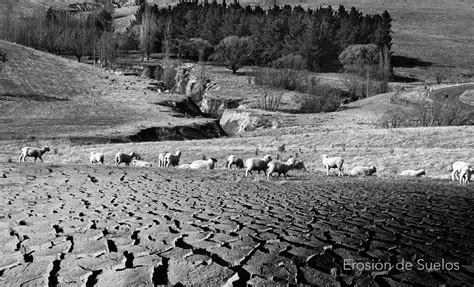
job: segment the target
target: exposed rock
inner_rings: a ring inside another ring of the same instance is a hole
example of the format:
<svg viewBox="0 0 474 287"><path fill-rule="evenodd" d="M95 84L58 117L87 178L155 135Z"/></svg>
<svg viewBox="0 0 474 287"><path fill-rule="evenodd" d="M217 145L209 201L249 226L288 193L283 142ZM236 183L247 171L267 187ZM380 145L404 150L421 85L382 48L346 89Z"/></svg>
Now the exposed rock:
<svg viewBox="0 0 474 287"><path fill-rule="evenodd" d="M260 127L271 127L272 123L267 115L261 112L263 111L252 109L234 109L232 110L226 109L223 113L220 120L220 124L223 130L229 135L233 135L242 133L248 131L252 131Z"/></svg>
<svg viewBox="0 0 474 287"><path fill-rule="evenodd" d="M238 107L239 105L238 101L234 100L228 100L210 97L205 95L202 100L199 104L200 110L204 113L208 114L212 116L218 116L223 114L226 109L234 109Z"/></svg>

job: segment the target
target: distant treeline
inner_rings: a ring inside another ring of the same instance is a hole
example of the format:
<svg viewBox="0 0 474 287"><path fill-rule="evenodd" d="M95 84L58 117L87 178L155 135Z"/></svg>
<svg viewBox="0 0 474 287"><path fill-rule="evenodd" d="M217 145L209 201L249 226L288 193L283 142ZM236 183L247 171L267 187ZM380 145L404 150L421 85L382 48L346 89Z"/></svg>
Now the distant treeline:
<svg viewBox="0 0 474 287"><path fill-rule="evenodd" d="M89 55L101 60L102 63L109 64L113 62L116 56L118 45L113 29L113 22L112 15L104 9L83 13L77 13L69 11L60 10L56 10L49 8L45 14L39 13L28 17L20 18L6 18L0 26L0 38L9 41L52 53L74 55L80 61L82 56Z"/></svg>
<svg viewBox="0 0 474 287"><path fill-rule="evenodd" d="M234 35L241 37L250 37L253 48L250 64L265 65L285 55L294 54L302 56L306 62L307 69L314 71L325 70L329 67L339 64L338 55L348 46L356 44L374 44L381 50L390 50L391 44L391 17L387 11L379 15L364 15L355 8L347 10L341 5L336 10L332 6L306 10L299 6L294 7L287 5L281 7L276 5L266 11L260 7L243 7L237 2L227 5L225 1L221 3L200 3L194 2L182 2L176 5L163 8L143 4L136 14L136 18L128 29L129 37L135 37L139 43L147 42L147 52L167 52L184 57L196 57L196 53L187 49L188 43L200 38L209 44L203 56L208 57L225 37Z"/></svg>

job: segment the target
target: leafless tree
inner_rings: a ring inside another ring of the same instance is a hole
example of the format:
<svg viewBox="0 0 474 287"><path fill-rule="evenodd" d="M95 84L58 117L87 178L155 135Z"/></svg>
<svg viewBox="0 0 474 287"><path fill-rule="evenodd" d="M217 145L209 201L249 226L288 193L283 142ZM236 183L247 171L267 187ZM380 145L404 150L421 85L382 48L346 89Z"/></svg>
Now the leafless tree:
<svg viewBox="0 0 474 287"><path fill-rule="evenodd" d="M447 78L448 74L448 69L439 67L434 70L434 74L433 74L436 80L437 84L440 84L444 82Z"/></svg>
<svg viewBox="0 0 474 287"><path fill-rule="evenodd" d="M146 5L145 10L142 17L142 22L140 25L140 35L139 37L140 47L142 55L142 60L145 54L149 60L150 58L150 53L153 51L155 42L155 37L157 29L157 22L156 15L153 10L151 6Z"/></svg>

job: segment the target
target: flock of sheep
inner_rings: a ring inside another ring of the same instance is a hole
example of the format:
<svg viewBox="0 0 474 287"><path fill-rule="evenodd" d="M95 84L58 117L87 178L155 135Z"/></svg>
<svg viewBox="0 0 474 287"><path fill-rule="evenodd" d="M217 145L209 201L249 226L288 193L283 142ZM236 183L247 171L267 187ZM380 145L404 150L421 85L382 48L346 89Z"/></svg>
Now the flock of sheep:
<svg viewBox="0 0 474 287"><path fill-rule="evenodd" d="M251 171L264 172L269 180L277 172L279 178L282 173L285 179L287 174L290 170L306 170L304 163L297 159L291 158L284 162L273 160L270 155L266 155L262 158L249 158L245 162L240 158L234 155L230 155L227 159L226 169L231 169L233 165L240 169L245 168L245 176L253 175ZM217 159L213 158L193 161L191 164L185 164L179 165L181 154L181 150L174 153L159 153L158 167L173 167L193 169L214 169ZM473 169L471 164L460 161L452 163L452 181L458 181L461 185L466 186L470 181ZM152 167L153 163L141 160L139 155L133 152L129 154L118 152L115 156L114 161L117 166L122 163L128 166L131 164L140 167ZM344 176L343 168L344 160L342 157L329 157L326 155L322 155L322 162L328 175L331 168L338 169L338 176ZM42 155L50 150L49 147L37 148L23 147L19 158L19 162L24 162L26 157L33 157L35 162L38 157L43 163ZM356 166L349 173L350 176L371 176L377 172L376 166ZM97 163L104 164L104 154L99 152L91 152L90 157L90 163L93 164ZM426 174L424 169L418 170L405 170L399 175L406 176L419 177Z"/></svg>

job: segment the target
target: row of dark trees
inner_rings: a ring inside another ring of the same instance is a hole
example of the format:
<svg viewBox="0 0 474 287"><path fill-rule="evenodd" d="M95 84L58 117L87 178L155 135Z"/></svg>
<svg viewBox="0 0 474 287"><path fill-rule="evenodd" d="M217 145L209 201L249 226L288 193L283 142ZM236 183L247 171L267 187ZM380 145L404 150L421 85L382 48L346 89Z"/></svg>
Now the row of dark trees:
<svg viewBox="0 0 474 287"><path fill-rule="evenodd" d="M106 64L112 62L115 58L118 46L114 32L112 14L104 10L99 10L91 12L74 14L69 12L50 9L45 13L41 13L23 18L5 18L0 34L3 39L37 49L57 54L73 55L80 61L82 57L88 55L101 60L101 62Z"/></svg>
<svg viewBox="0 0 474 287"><path fill-rule="evenodd" d="M330 7L321 7L314 10L288 6L280 7L276 5L266 11L259 7L242 7L238 2L228 5L224 2L219 4L215 2L199 4L194 1L180 3L175 6L164 8L143 4L137 12L135 20L128 29L129 37L139 39L141 49L144 54L167 51L183 57L197 58L200 54L206 58L210 56L224 39L231 36L248 39L252 46L251 55L248 60L249 64L265 65L285 55L294 54L302 56L305 60L307 68L312 71L326 70L340 64L338 57L343 50L354 44L373 44L390 58L391 38L391 18L388 12L378 15L364 15L353 7L348 11L341 5L337 10ZM200 39L201 47L188 44L192 42L196 43L196 39Z"/></svg>

